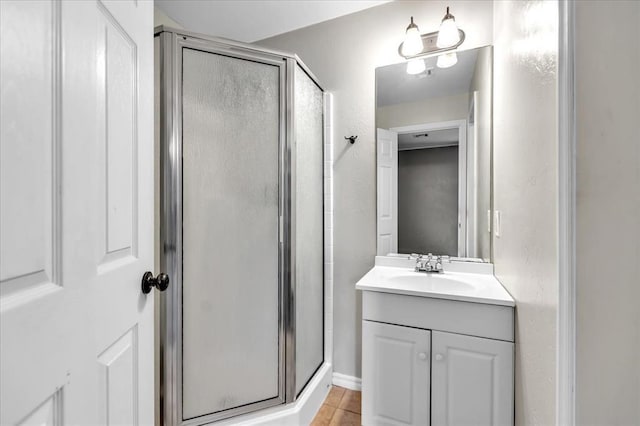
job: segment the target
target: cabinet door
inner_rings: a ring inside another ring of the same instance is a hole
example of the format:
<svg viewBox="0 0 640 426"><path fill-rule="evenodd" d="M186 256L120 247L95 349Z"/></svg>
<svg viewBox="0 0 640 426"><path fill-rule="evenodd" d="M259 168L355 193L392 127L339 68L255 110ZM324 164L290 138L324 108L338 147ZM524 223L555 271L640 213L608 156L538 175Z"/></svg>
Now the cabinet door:
<svg viewBox="0 0 640 426"><path fill-rule="evenodd" d="M430 331L367 321L363 321L362 411L362 423L367 426L378 425L429 425L430 383Z"/></svg>
<svg viewBox="0 0 640 426"><path fill-rule="evenodd" d="M432 419L434 425L472 425L476 426L487 425L512 425L514 420L514 390L513 379L514 357L514 343L434 331L432 337Z"/></svg>

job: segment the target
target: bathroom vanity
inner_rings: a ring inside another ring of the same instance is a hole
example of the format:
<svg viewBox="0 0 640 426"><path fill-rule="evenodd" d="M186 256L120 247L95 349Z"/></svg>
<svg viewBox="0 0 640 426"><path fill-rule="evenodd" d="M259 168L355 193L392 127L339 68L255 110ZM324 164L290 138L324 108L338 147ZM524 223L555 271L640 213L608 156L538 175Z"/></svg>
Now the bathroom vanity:
<svg viewBox="0 0 640 426"><path fill-rule="evenodd" d="M514 301L493 275L492 250L494 231L492 196L492 46L464 51L456 50L457 64L443 67L436 56L423 57L425 72L414 73L405 62L376 69L377 185L377 255L375 265L355 286L362 294L362 425L514 425ZM437 256L406 256L398 253L435 253L459 258L449 262Z"/></svg>
<svg viewBox="0 0 640 426"><path fill-rule="evenodd" d="M434 274L414 271L415 260L405 258L377 256L375 265L355 286L363 292L362 336L362 425L513 425L514 418L514 301L493 275L492 265L487 263L450 262L444 264L444 273Z"/></svg>

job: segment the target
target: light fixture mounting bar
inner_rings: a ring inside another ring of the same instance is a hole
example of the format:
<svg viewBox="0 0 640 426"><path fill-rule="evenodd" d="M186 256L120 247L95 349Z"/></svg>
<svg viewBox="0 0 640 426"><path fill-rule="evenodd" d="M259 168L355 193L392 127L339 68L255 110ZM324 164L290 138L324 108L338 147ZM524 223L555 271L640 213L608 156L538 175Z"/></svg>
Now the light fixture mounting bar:
<svg viewBox="0 0 640 426"><path fill-rule="evenodd" d="M459 42L452 46L445 48L438 48L436 44L439 32L439 31L421 34L422 39L424 48L423 48L422 52L412 56L404 56L402 53L402 47L403 43L400 44L398 48L398 54L406 59L411 59L416 58L430 54L438 53L447 51L455 49L461 45L464 41L466 36L463 30L458 29L460 36Z"/></svg>

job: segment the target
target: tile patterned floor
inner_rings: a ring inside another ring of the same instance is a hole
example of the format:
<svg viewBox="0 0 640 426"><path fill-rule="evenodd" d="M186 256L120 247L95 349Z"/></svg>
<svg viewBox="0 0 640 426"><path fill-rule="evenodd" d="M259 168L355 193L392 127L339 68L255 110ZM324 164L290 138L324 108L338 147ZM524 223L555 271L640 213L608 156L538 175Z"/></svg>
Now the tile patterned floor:
<svg viewBox="0 0 640 426"><path fill-rule="evenodd" d="M349 390L341 387L333 386L323 404L311 424L311 426L361 426L361 392Z"/></svg>

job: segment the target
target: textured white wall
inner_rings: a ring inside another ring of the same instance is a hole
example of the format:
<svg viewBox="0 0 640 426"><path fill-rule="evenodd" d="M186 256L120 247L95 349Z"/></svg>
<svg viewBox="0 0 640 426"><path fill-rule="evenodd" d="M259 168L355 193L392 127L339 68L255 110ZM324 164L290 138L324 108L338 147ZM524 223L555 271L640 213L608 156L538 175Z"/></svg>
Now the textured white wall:
<svg viewBox="0 0 640 426"><path fill-rule="evenodd" d="M501 238L494 237L494 255L496 276L516 300L516 425L555 425L557 278L557 127L556 85L557 81L558 7L557 2L519 1L495 1L494 9L494 208L502 212Z"/></svg>
<svg viewBox="0 0 640 426"><path fill-rule="evenodd" d="M375 227L375 67L401 62L397 52L410 16L414 17L422 32L436 31L448 5L467 35L463 49L492 44L492 1L405 1L393 2L258 42L257 44L297 53L334 97L334 198L335 202L334 229L334 368L336 372L360 378L361 364L361 297L354 289L355 282L373 266L376 250ZM357 142L353 146L342 138L348 135L359 135Z"/></svg>
<svg viewBox="0 0 640 426"><path fill-rule="evenodd" d="M640 1L598 2L576 2L576 50L575 54L577 166L577 223L576 308L577 316L576 423L582 425L640 425L640 140L638 124L640 117Z"/></svg>

